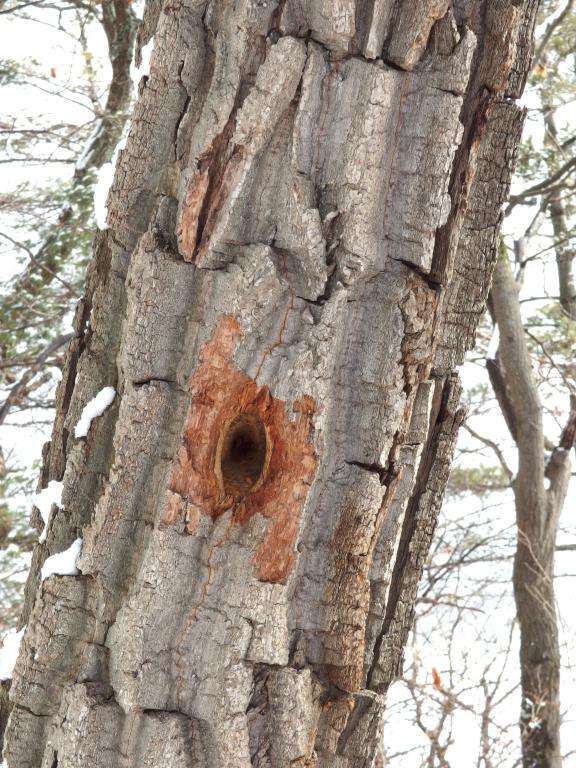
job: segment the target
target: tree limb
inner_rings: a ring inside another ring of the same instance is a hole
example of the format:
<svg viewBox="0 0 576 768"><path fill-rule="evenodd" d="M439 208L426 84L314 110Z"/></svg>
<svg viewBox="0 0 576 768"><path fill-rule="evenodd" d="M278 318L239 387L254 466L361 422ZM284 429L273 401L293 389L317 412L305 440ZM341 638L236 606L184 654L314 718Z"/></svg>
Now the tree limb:
<svg viewBox="0 0 576 768"><path fill-rule="evenodd" d="M36 359L34 363L13 386L10 390L7 397L0 407L0 425L4 422L10 411L11 407L15 404L27 385L50 356L53 353L64 345L73 338L74 334L71 333L59 336L50 343Z"/></svg>

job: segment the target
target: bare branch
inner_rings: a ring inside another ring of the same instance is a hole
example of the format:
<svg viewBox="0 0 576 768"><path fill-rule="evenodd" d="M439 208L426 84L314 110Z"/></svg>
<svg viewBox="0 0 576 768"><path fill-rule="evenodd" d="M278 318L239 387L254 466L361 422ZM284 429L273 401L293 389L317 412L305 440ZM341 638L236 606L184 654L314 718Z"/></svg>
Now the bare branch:
<svg viewBox="0 0 576 768"><path fill-rule="evenodd" d="M26 252L32 264L47 274L53 279L60 283L69 291L70 295L76 298L81 298L78 293L68 282L63 279L51 269L41 262L33 253L30 248L3 232L0 232L0 236L7 240L17 247Z"/></svg>
<svg viewBox="0 0 576 768"><path fill-rule="evenodd" d="M548 44L552 36L555 32L562 24L567 17L571 12L574 6L574 0L568 0L563 10L548 25L535 51L532 63L532 69L534 69L540 62Z"/></svg>
<svg viewBox="0 0 576 768"><path fill-rule="evenodd" d="M507 477L511 481L513 477L513 473L505 459L503 453L497 443L481 435L469 426L469 424L465 422L462 427L473 437L487 447L489 447L495 454Z"/></svg>
<svg viewBox="0 0 576 768"><path fill-rule="evenodd" d="M576 165L576 156L568 160L555 172L546 179L530 187L515 195L510 195L509 202L504 215L508 216L516 205L524 202L528 198L543 194L549 193L555 190L554 185L560 181L564 182L567 176Z"/></svg>
<svg viewBox="0 0 576 768"><path fill-rule="evenodd" d="M0 407L0 425L4 422L11 408L21 395L30 381L38 372L40 368L49 358L53 353L72 339L75 335L71 333L59 336L50 343L38 356L34 364L23 375L19 380L11 389L7 397Z"/></svg>

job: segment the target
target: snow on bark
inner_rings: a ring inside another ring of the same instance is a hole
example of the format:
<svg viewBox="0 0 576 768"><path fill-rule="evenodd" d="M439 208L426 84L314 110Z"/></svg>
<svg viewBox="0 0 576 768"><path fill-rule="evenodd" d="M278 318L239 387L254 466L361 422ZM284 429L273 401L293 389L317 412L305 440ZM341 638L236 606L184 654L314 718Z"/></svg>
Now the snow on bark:
<svg viewBox="0 0 576 768"><path fill-rule="evenodd" d="M44 527L39 538L39 542L45 542L48 530L48 524L51 510L53 505L59 508L62 508L62 497L63 483L58 481L51 480L46 487L34 496L33 504L38 508L44 523Z"/></svg>
<svg viewBox="0 0 576 768"><path fill-rule="evenodd" d="M19 652L21 641L25 630L24 626L19 632L14 631L10 632L4 637L0 651L0 681L8 680L12 678L12 674L14 669Z"/></svg>
<svg viewBox="0 0 576 768"><path fill-rule="evenodd" d="M116 394L116 390L112 387L108 386L103 388L93 399L84 406L81 416L75 428L74 433L76 438L87 437L92 420L102 415L107 408L111 405L115 398Z"/></svg>
<svg viewBox="0 0 576 768"><path fill-rule="evenodd" d="M149 40L140 50L140 62L138 65L134 64L131 68L131 76L135 86L138 86L143 77L148 77L150 72L150 60L154 44L154 40Z"/></svg>
<svg viewBox="0 0 576 768"><path fill-rule="evenodd" d="M78 575L79 571L77 563L82 547L82 539L78 538L64 551L53 555L47 558L42 567L41 572L41 579L43 580L53 575L65 576L66 575L73 576Z"/></svg>
<svg viewBox="0 0 576 768"><path fill-rule="evenodd" d="M104 230L108 229L107 218L108 214L107 201L109 191L113 182L116 167L120 152L125 148L127 140L127 134L121 137L115 148L110 162L105 163L98 169L97 178L93 193L94 201L94 212L97 226L99 230Z"/></svg>
<svg viewBox="0 0 576 768"><path fill-rule="evenodd" d="M86 143L85 149L84 150L76 162L75 169L78 172L84 172L91 162L94 154L94 147L99 140L100 140L105 129L102 118L95 120L95 124L91 134Z"/></svg>

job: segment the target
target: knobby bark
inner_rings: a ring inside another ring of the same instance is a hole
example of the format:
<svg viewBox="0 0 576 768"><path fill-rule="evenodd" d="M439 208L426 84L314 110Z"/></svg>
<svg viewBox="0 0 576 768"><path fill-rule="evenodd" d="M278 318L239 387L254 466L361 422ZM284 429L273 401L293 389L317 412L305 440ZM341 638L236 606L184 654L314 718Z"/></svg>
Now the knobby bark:
<svg viewBox="0 0 576 768"><path fill-rule="evenodd" d="M505 248L502 246L490 295L490 305L500 332L500 342L497 356L491 367L491 379L502 410L508 414L507 423L518 450L518 472L513 482L518 534L513 576L514 592L520 631L520 655L522 700L520 722L524 768L560 768L562 762L560 748L560 656L554 588L554 556L557 531L571 473L570 451L576 432L576 409L573 408L558 445L546 463L541 403L523 328L517 287Z"/></svg>
<svg viewBox="0 0 576 768"><path fill-rule="evenodd" d="M64 478L63 510L53 510L46 541L34 553L23 621L28 624L14 675L6 754L10 768L29 766L330 766L364 768L378 764L386 690L400 670L421 568L433 534L461 415L456 369L471 344L488 289L501 213L524 115L514 104L526 75L536 3L427 1L211 2L148 2L140 42L156 37L149 78L143 84L109 198L109 230L97 234L94 257L59 392L53 439L45 451L42 482ZM37 579L46 554L60 551L82 535L81 576ZM83 440L74 440L74 426L84 405L105 385L115 385L120 394Z"/></svg>

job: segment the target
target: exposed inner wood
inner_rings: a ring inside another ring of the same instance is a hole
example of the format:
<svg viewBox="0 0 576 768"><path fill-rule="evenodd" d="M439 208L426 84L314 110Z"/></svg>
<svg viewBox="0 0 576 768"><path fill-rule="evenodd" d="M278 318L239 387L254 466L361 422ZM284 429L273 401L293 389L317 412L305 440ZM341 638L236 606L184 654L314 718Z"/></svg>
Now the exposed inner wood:
<svg viewBox="0 0 576 768"><path fill-rule="evenodd" d="M266 464L268 444L265 427L256 413L243 413L235 418L230 424L226 425L221 435L216 456L216 475L221 483L222 491L235 497L241 497L248 493L263 480Z"/></svg>

